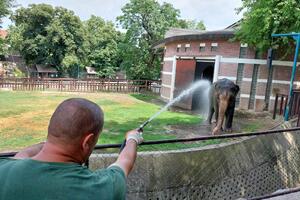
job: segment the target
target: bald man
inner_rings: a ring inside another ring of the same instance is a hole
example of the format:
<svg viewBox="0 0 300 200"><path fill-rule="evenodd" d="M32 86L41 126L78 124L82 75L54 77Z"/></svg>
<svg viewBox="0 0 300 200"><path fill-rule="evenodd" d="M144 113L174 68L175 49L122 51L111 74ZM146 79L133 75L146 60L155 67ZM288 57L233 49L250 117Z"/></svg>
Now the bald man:
<svg viewBox="0 0 300 200"><path fill-rule="evenodd" d="M48 133L46 142L31 146L21 151L12 159L0 159L0 200L14 200L19 199L42 200L84 200L82 199L96 200L125 199L126 187L126 178L132 169L136 158L137 145L143 141L140 133L136 130L130 131L126 134L126 146L120 154L116 162L107 168L94 171L94 172L83 166L91 154L97 142L103 127L104 119L103 113L100 107L94 103L88 100L79 98L74 98L63 101L57 108L51 118L48 128Z"/></svg>

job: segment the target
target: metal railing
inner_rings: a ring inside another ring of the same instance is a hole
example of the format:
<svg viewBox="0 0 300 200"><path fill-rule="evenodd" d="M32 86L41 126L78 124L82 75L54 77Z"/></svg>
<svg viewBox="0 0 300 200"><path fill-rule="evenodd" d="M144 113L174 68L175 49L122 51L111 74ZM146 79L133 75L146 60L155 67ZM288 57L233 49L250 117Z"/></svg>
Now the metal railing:
<svg viewBox="0 0 300 200"><path fill-rule="evenodd" d="M293 91L290 103L289 116L290 120L292 118L296 118L297 116L297 126L299 126L300 124L300 90L293 90ZM280 115L284 115L288 102L288 95L284 94L276 94L274 106L273 115L273 119L275 119L277 114L277 113ZM278 109L278 104L280 101L279 107ZM279 111L279 114L278 112Z"/></svg>
<svg viewBox="0 0 300 200"><path fill-rule="evenodd" d="M290 109L291 107L289 115L291 118L295 118L295 117L299 118L297 120L297 126L299 126L300 124L300 90L293 90L292 100L291 102Z"/></svg>
<svg viewBox="0 0 300 200"><path fill-rule="evenodd" d="M279 115L284 115L286 106L287 106L288 100L288 95L282 94L276 94L274 106L273 115L273 119L276 119L277 112L279 111ZM279 109L278 110L278 105L279 101L280 103Z"/></svg>
<svg viewBox="0 0 300 200"><path fill-rule="evenodd" d="M204 136L199 137L187 138L170 139L160 140L144 141L144 142L140 144L140 146L153 145L165 144L180 143L188 142L201 141L211 140L224 139L236 138L254 136L259 136L273 134L288 132L299 131L300 127L297 127L293 128L285 129L271 130L254 132L242 133L224 134L220 135ZM122 146L121 142L120 144L108 144L96 145L94 149L94 150L109 149L109 148L118 149ZM0 157L12 157L18 152L9 152L7 153L0 153Z"/></svg>

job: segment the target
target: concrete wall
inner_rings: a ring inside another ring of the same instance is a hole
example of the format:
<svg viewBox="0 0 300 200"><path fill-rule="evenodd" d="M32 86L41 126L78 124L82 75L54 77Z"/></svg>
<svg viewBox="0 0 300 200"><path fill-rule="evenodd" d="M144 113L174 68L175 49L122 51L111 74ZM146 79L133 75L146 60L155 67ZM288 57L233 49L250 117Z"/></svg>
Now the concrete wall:
<svg viewBox="0 0 300 200"><path fill-rule="evenodd" d="M275 134L264 136L253 137L237 141L224 143L219 145L213 145L200 148L195 148L178 151L167 151L139 153L133 172L128 179L128 191L127 195L128 199L191 199L235 199L241 197L252 197L274 192L276 190L288 187L294 187L300 183L300 158L299 154L300 140L300 134L293 133ZM91 156L90 165L92 169L105 167L112 163L116 158L117 154L99 154Z"/></svg>

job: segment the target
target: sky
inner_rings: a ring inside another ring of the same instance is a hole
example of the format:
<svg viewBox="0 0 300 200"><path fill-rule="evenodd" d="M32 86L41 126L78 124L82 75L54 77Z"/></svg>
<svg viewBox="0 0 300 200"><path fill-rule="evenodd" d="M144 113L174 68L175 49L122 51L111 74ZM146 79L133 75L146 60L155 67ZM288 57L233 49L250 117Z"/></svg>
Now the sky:
<svg viewBox="0 0 300 200"><path fill-rule="evenodd" d="M237 21L241 18L241 14L237 15L235 9L241 5L241 0L157 0L160 2L167 2L172 4L175 8L180 10L182 19L196 20L198 21L203 20L206 26L207 30L215 30L222 29L228 26ZM16 0L17 4L27 8L29 4L33 4L44 3L49 4L53 6L61 6L74 11L82 20L86 20L92 15L100 16L105 19L115 22L116 17L122 14L121 9L129 0ZM8 18L4 18L3 28L7 28L11 23L11 22Z"/></svg>

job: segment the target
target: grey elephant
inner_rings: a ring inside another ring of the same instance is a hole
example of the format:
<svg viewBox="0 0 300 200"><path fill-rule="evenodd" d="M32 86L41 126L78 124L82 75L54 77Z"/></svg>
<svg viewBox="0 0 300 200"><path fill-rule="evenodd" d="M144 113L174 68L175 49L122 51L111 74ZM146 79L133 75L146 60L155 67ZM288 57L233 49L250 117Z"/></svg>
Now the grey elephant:
<svg viewBox="0 0 300 200"><path fill-rule="evenodd" d="M215 112L216 123L216 127L213 129L212 134L214 135L219 134L222 129L224 118L226 118L225 125L225 131L227 132L231 132L232 130L232 124L234 113L235 108L236 96L240 90L239 86L235 84L235 83L228 79L224 78L225 79L221 79L216 82L211 86L210 95L210 108L207 120L207 123L211 124L212 117Z"/></svg>

